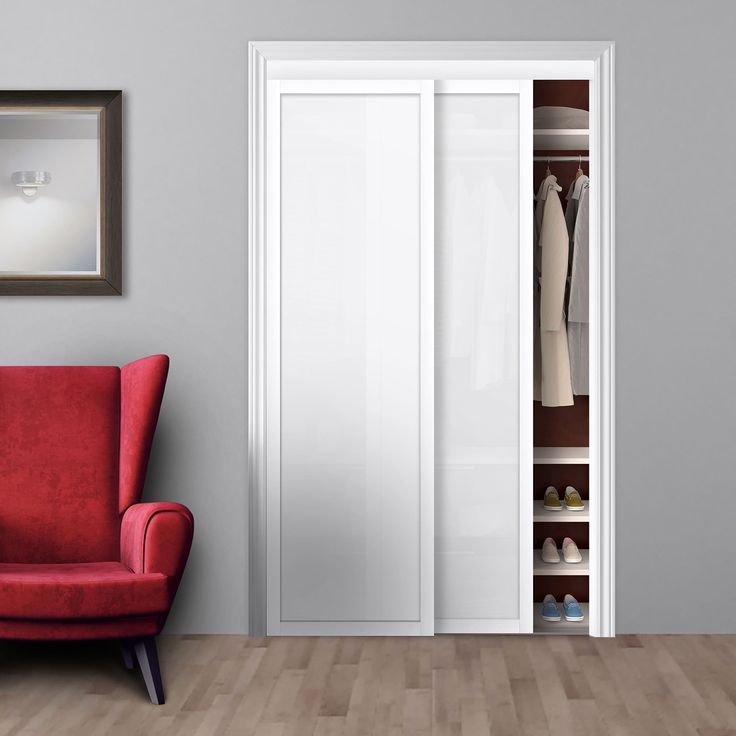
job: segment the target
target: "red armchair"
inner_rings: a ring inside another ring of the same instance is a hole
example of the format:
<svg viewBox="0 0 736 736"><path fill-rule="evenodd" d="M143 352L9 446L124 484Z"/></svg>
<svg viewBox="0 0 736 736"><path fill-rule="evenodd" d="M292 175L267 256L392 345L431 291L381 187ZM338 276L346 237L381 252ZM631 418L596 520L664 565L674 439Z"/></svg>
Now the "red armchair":
<svg viewBox="0 0 736 736"><path fill-rule="evenodd" d="M139 503L168 370L168 357L159 354L119 367L0 367L0 638L40 640L122 639L125 665L132 669L135 654L153 703L165 702L155 642L165 622L185 566L193 535L193 518L187 507L172 503Z"/></svg>

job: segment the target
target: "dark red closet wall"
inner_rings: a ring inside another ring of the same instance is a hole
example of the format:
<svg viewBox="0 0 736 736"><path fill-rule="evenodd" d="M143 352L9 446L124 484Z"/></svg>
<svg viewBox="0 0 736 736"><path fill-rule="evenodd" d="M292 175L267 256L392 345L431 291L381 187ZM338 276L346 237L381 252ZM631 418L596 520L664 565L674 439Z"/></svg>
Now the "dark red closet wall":
<svg viewBox="0 0 736 736"><path fill-rule="evenodd" d="M555 446L570 447L589 446L588 396L576 396L574 406L570 407L543 407L539 401L534 404L534 446ZM533 89L534 99L534 107L549 106L564 106L589 110L589 82L585 80L535 80ZM561 187L563 200L574 178L578 168L577 162L552 162L550 166L551 172L556 176ZM534 150L534 156L588 155L588 151L575 149L569 151ZM534 180L535 192L545 175L547 165L545 161L534 162ZM584 173L589 174L588 165L584 162L582 166Z"/></svg>

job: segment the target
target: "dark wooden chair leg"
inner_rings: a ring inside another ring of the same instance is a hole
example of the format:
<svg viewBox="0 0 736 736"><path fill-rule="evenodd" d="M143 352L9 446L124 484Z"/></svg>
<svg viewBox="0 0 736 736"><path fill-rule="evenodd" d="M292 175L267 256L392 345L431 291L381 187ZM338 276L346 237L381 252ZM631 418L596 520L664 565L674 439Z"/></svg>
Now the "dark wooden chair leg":
<svg viewBox="0 0 736 736"><path fill-rule="evenodd" d="M154 637L148 637L137 640L134 645L134 650L152 703L161 705L165 703L164 693L156 645Z"/></svg>
<svg viewBox="0 0 736 736"><path fill-rule="evenodd" d="M134 669L135 663L134 656L133 643L129 640L122 640L121 643L122 655L124 663L126 669L130 670Z"/></svg>

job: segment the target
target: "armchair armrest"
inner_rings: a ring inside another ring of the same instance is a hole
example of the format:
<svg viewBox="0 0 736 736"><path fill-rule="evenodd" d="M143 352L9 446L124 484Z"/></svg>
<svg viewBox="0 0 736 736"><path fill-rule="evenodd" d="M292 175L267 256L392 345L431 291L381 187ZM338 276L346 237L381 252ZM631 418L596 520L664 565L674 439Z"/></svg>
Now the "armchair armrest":
<svg viewBox="0 0 736 736"><path fill-rule="evenodd" d="M183 505L176 503L154 502L133 504L124 512L121 525L121 562L137 573L159 572L170 578L171 592L172 597L177 588L187 560L193 535L193 518L191 512Z"/></svg>

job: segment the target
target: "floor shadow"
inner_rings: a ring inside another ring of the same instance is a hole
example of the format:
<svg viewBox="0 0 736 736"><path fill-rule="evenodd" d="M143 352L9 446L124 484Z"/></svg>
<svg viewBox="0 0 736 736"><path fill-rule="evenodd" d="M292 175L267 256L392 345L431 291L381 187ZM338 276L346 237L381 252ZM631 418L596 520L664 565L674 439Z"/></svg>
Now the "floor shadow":
<svg viewBox="0 0 736 736"><path fill-rule="evenodd" d="M67 681L73 677L91 685L85 688L86 692L103 694L115 691L127 693L136 698L141 696L148 700L142 677L137 667L133 670L127 670L124 665L119 642L114 640L94 641L58 642L15 641L3 640L0 644L0 689L4 683L15 682L25 677L37 679L41 675L48 680L57 679Z"/></svg>

